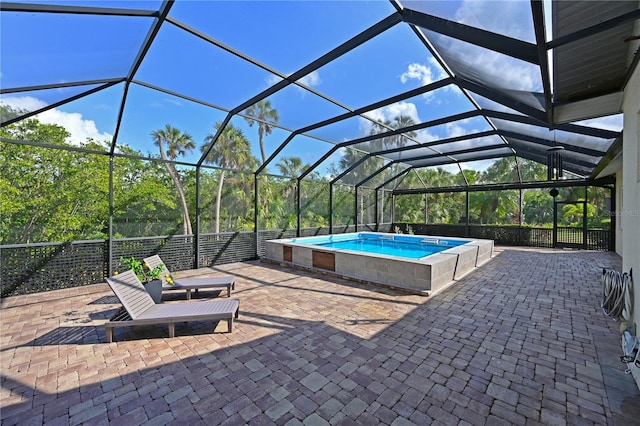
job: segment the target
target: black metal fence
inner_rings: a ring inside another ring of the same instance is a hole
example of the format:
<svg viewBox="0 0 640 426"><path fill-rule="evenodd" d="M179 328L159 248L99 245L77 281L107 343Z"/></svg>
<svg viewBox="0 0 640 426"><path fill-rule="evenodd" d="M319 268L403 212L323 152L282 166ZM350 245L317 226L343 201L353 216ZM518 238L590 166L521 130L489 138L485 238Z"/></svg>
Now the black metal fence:
<svg viewBox="0 0 640 426"><path fill-rule="evenodd" d="M76 287L105 282L109 272L109 242L104 240L93 240L64 243L50 243L7 245L0 246L0 277L1 297L42 292L56 289ZM296 237L296 229L286 229L255 232L241 232L200 235L197 251L194 236L173 236L117 239L112 242L112 263L114 271L123 270L120 257L134 257L138 260L158 253L169 269L176 271L230 263L251 260L265 254L265 240ZM301 229L301 236L324 235L330 233L327 227ZM334 233L354 232L355 226L340 226L333 229ZM196 262L196 252L199 253L199 262ZM390 229L388 225L382 227L386 230Z"/></svg>
<svg viewBox="0 0 640 426"><path fill-rule="evenodd" d="M109 272L109 252L108 241L101 240L64 243L22 244L0 246L0 281L2 297L40 292L57 289L75 287L105 282ZM171 236L165 237L131 238L114 240L112 244L112 263L114 271L123 270L120 257L133 257L141 259L158 253L169 269L176 271L195 268L197 264L195 260L196 249L193 236ZM209 266L255 259L255 232L238 232L237 233L209 234L200 236L200 266Z"/></svg>
<svg viewBox="0 0 640 426"><path fill-rule="evenodd" d="M540 228L508 226L440 225L393 223L393 228L405 233L411 232L421 235L433 235L449 237L465 237L489 239L500 245L554 248L554 237L552 228ZM586 247L583 243L582 229L572 228L571 233L559 227L558 240L562 241L566 234L567 243L573 243L572 247L591 250L607 251L612 249L612 233L608 230L595 229L587 230Z"/></svg>
<svg viewBox="0 0 640 426"><path fill-rule="evenodd" d="M75 287L105 282L109 272L109 242L104 240L94 240L63 243L20 244L0 246L0 284L2 297L42 292L57 289ZM243 261L254 259L265 254L265 240L296 237L296 229L253 232L242 232L200 235L197 251L194 236L176 236L118 239L113 241L111 262L114 270L122 269L119 257L133 257L140 259L158 253L170 270L177 271ZM430 235L483 238L495 240L496 244L539 247L553 247L553 230L544 228L448 225L402 224L378 225L358 225L358 231L400 232ZM587 248L594 250L610 250L610 231L589 230L587 236ZM301 229L300 236L329 235L328 227ZM355 225L333 227L333 233L355 232ZM196 252L200 254L196 263Z"/></svg>
<svg viewBox="0 0 640 426"><path fill-rule="evenodd" d="M95 241L81 241L55 244L51 243L0 246L0 269L1 291L2 297L41 292L62 288L83 286L89 284L104 282L108 272L108 247L106 242L102 240Z"/></svg>

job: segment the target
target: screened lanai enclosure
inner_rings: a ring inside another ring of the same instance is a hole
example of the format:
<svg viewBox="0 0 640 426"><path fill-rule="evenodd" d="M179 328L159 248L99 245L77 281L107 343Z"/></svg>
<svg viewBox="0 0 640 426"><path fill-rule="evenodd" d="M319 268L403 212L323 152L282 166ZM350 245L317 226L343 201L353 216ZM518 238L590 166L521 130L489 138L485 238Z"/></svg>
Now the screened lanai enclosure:
<svg viewBox="0 0 640 426"><path fill-rule="evenodd" d="M52 1L1 2L0 190L2 195L0 236L2 296L98 283L121 267L120 256L144 257L159 253L172 271L260 258L269 239L367 230L493 239L497 244L610 250L613 246L615 180L610 170L620 156L622 127L621 100L624 86L637 64L639 8L637 1L352 1L330 2L253 1Z"/></svg>

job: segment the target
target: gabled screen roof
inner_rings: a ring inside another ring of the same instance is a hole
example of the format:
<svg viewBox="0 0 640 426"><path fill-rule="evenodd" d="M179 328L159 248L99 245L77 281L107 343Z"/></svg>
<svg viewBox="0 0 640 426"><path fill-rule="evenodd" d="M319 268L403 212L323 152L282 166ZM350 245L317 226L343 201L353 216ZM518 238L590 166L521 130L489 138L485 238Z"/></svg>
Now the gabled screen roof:
<svg viewBox="0 0 640 426"><path fill-rule="evenodd" d="M622 45L616 37L627 34L640 17L638 2L553 2L551 9L541 2L511 1L350 1L333 2L245 1L153 2L28 1L1 3L0 102L18 114L2 117L2 127L30 117L64 126L72 134L73 144L81 145L87 138L104 141L113 153L126 144L144 156L157 155L150 133L168 124L190 134L198 147L179 160L186 164L206 166L206 144L215 143L228 125L241 130L250 142L258 173L278 173L278 162L296 157L304 167L300 177L320 176L342 184L375 186L410 169L469 166L507 157L546 162L548 148L563 145L565 169L583 178L592 177L620 136L621 122L608 102L601 110L589 103L592 98L618 97L637 62L637 40ZM589 13L570 13L576 3L588 3ZM593 56L605 66L587 66ZM583 67L568 66L585 62Z"/></svg>

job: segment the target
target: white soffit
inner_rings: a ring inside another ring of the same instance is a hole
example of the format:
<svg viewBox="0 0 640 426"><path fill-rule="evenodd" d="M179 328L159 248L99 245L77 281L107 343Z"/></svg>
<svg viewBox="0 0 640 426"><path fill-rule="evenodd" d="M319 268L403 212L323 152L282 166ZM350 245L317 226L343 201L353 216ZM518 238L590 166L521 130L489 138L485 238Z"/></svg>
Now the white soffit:
<svg viewBox="0 0 640 426"><path fill-rule="evenodd" d="M607 165L596 177L596 179L602 178L616 173L623 168L623 154L621 151L614 159L610 161Z"/></svg>
<svg viewBox="0 0 640 426"><path fill-rule="evenodd" d="M556 124L566 123L616 114L622 112L622 105L623 91L613 93L585 100L557 106L554 109L554 120Z"/></svg>

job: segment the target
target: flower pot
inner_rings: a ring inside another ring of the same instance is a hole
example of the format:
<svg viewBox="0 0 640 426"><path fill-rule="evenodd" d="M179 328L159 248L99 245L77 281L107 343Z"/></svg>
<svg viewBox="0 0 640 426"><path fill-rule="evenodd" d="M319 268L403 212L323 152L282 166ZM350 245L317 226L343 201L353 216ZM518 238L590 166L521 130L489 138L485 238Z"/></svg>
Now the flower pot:
<svg viewBox="0 0 640 426"><path fill-rule="evenodd" d="M159 279L155 279L145 284L145 288L156 304L161 303L162 295L162 286L163 282Z"/></svg>

